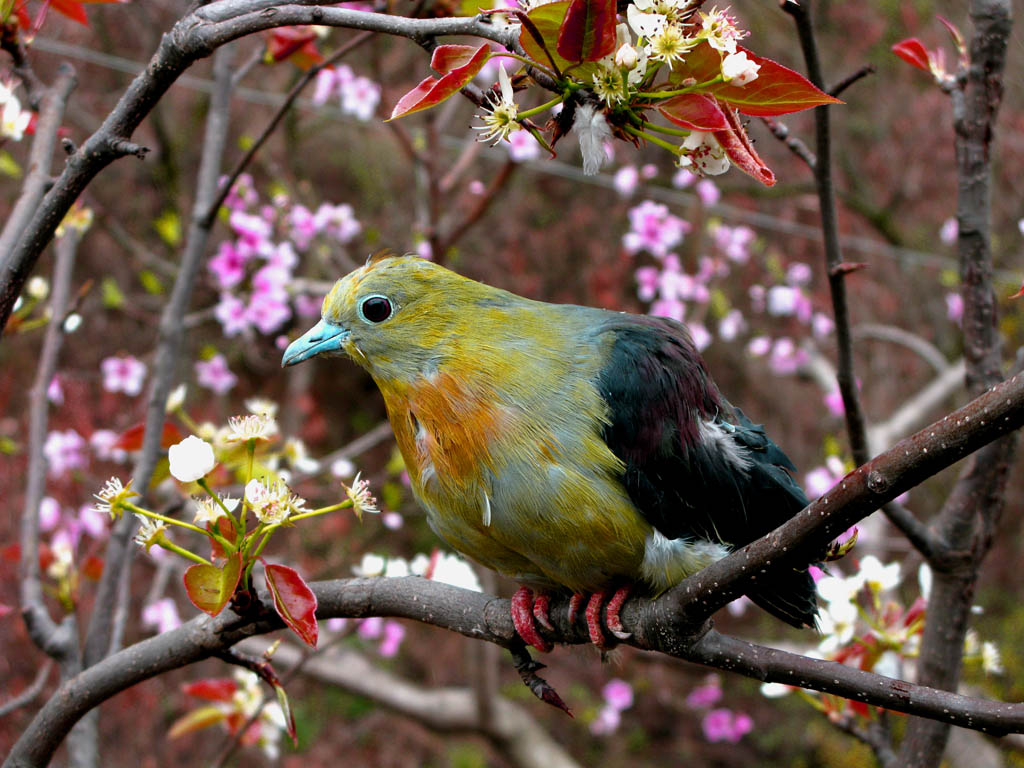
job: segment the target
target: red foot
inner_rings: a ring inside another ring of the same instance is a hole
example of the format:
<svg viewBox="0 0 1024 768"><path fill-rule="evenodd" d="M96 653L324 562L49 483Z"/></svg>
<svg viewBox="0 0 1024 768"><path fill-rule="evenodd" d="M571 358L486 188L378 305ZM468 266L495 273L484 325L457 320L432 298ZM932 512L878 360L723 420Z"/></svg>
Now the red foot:
<svg viewBox="0 0 1024 768"><path fill-rule="evenodd" d="M540 635L534 623L534 603L532 590L526 587L520 587L513 596L511 602L511 616L516 630L524 642L534 647L541 652L550 652L553 646ZM546 618L546 605L541 609Z"/></svg>
<svg viewBox="0 0 1024 768"><path fill-rule="evenodd" d="M590 595L585 612L588 632L592 643L601 650L608 650L613 646L608 644L603 632L601 624L601 610L604 603L605 593L597 592ZM621 640L625 640L631 637L631 633L625 631L620 619L619 612L630 592L629 586L617 589L607 604L605 619L605 626L616 637Z"/></svg>
<svg viewBox="0 0 1024 768"><path fill-rule="evenodd" d="M554 631L554 628L549 619L549 612L550 596L541 592L536 598L533 605L533 615L536 622L549 631Z"/></svg>
<svg viewBox="0 0 1024 768"><path fill-rule="evenodd" d="M582 593L574 593L570 599L568 611L568 620L570 625L574 623L576 619L580 606L583 604L584 596Z"/></svg>

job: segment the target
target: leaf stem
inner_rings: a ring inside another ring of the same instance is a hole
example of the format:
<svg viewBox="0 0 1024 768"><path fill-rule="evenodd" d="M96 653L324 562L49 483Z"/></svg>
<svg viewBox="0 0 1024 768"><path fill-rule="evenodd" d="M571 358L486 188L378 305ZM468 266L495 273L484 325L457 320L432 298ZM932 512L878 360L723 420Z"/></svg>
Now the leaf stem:
<svg viewBox="0 0 1024 768"><path fill-rule="evenodd" d="M518 114L516 119L519 121L541 113L550 109L565 100L566 96L562 94L541 105L522 112Z"/></svg>
<svg viewBox="0 0 1024 768"><path fill-rule="evenodd" d="M175 544L165 537L161 537L155 544L162 548L175 553L187 559L199 564L208 565L212 565L211 562L194 553Z"/></svg>
<svg viewBox="0 0 1024 768"><path fill-rule="evenodd" d="M681 155L681 150L674 145L658 137L652 135L644 131L627 124L624 126L625 130L631 134L641 138L663 148L677 156Z"/></svg>
<svg viewBox="0 0 1024 768"><path fill-rule="evenodd" d="M720 75L708 81L675 90L665 91L638 92L637 96L642 98L657 99L666 99L695 92L720 83L724 82L722 76Z"/></svg>

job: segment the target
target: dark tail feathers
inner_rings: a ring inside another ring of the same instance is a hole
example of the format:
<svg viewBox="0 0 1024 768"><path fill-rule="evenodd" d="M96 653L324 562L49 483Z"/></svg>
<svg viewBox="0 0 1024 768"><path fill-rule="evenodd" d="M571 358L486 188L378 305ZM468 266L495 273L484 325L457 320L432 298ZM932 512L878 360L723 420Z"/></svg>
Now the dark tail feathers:
<svg viewBox="0 0 1024 768"><path fill-rule="evenodd" d="M807 570L784 569L777 571L770 571L757 579L747 594L754 603L774 616L797 628L816 627L818 610L814 581Z"/></svg>

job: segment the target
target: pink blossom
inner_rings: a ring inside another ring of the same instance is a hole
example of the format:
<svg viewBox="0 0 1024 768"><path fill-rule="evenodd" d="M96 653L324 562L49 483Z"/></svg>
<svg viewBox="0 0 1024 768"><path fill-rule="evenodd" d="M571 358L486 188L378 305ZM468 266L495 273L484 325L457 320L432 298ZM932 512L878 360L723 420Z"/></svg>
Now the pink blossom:
<svg viewBox="0 0 1024 768"><path fill-rule="evenodd" d="M328 630L335 633L342 632L346 627L348 623L348 619L343 617L328 618L324 623Z"/></svg>
<svg viewBox="0 0 1024 768"><path fill-rule="evenodd" d="M825 466L814 468L805 475L804 482L804 486L808 496L813 499L819 497L833 487L835 483L835 477Z"/></svg>
<svg viewBox="0 0 1024 768"><path fill-rule="evenodd" d="M769 364L776 375L790 375L796 372L807 360L807 352L797 347L793 340L786 336L775 341L769 357Z"/></svg>
<svg viewBox="0 0 1024 768"><path fill-rule="evenodd" d="M716 248L730 260L737 263L746 263L750 256L749 249L755 238L755 232L750 228L742 225L734 227L721 224L713 230L713 238Z"/></svg>
<svg viewBox="0 0 1024 768"><path fill-rule="evenodd" d="M331 96L336 86L336 70L332 67L321 69L317 74L311 99L313 105L318 107L323 106Z"/></svg>
<svg viewBox="0 0 1024 768"><path fill-rule="evenodd" d="M432 247L429 240L425 239L421 239L416 243L415 250L417 255L426 260L432 260L433 256Z"/></svg>
<svg viewBox="0 0 1024 768"><path fill-rule="evenodd" d="M298 263L299 259L291 242L286 241L275 246L267 257L267 266L281 271L287 273L294 269Z"/></svg>
<svg viewBox="0 0 1024 768"><path fill-rule="evenodd" d="M754 284L748 290L748 295L750 299L752 308L754 312L760 313L765 311L766 303L766 290L763 285Z"/></svg>
<svg viewBox="0 0 1024 768"><path fill-rule="evenodd" d="M960 325L962 321L964 306L962 295L960 293L950 292L945 295L945 299L947 310L947 316L951 322Z"/></svg>
<svg viewBox="0 0 1024 768"><path fill-rule="evenodd" d="M294 299L294 304L297 314L301 317L306 318L319 317L323 301L323 297L311 296L304 294L299 294Z"/></svg>
<svg viewBox="0 0 1024 768"><path fill-rule="evenodd" d="M813 311L813 306L809 297L801 291L798 291L795 304L795 315L798 320L805 324L811 322Z"/></svg>
<svg viewBox="0 0 1024 768"><path fill-rule="evenodd" d="M656 316L671 318L681 322L685 314L685 304L675 299L659 299L652 304L649 314Z"/></svg>
<svg viewBox="0 0 1024 768"><path fill-rule="evenodd" d="M664 258L670 250L680 243L684 235L692 229L689 223L669 213L667 206L647 200L632 208L629 212L631 231L623 236L623 245L629 253L633 254L641 250L646 250L657 257Z"/></svg>
<svg viewBox="0 0 1024 768"><path fill-rule="evenodd" d="M202 386L212 390L218 394L224 394L232 389L237 382L237 378L230 370L223 354L218 354L206 361L196 361L195 370L198 383Z"/></svg>
<svg viewBox="0 0 1024 768"><path fill-rule="evenodd" d="M232 212L229 218L229 225L241 241L251 246L260 252L269 245L269 238L272 233L271 225L262 217L237 210Z"/></svg>
<svg viewBox="0 0 1024 768"><path fill-rule="evenodd" d="M689 329L692 339L699 352L702 351L708 347L713 340L713 337L703 324L699 323L690 323Z"/></svg>
<svg viewBox="0 0 1024 768"><path fill-rule="evenodd" d="M764 335L755 337L748 342L747 349L748 353L756 357L761 357L767 354L771 349L772 345L772 341L770 337Z"/></svg>
<svg viewBox="0 0 1024 768"><path fill-rule="evenodd" d="M54 375L49 382L47 389L47 398L50 403L57 405L62 405L64 401L64 393L60 378L56 375Z"/></svg>
<svg viewBox="0 0 1024 768"><path fill-rule="evenodd" d="M341 84L341 103L343 111L353 115L359 120L365 122L372 119L381 96L381 90L378 84L366 77L359 76Z"/></svg>
<svg viewBox="0 0 1024 768"><path fill-rule="evenodd" d="M182 623L178 613L177 607L173 599L169 597L165 597L144 607L142 614L142 621L145 626L155 628L158 634L176 629Z"/></svg>
<svg viewBox="0 0 1024 768"><path fill-rule="evenodd" d="M381 521L385 527L391 530L397 530L402 528L404 524L404 519L401 514L394 512L386 512L381 515Z"/></svg>
<svg viewBox="0 0 1024 768"><path fill-rule="evenodd" d="M618 169L614 175L613 180L613 185L618 193L623 197L629 197L633 195L640 182L640 173L636 167L632 165L625 165Z"/></svg>
<svg viewBox="0 0 1024 768"><path fill-rule="evenodd" d="M122 357L109 357L101 361L101 370L103 377L103 389L113 393L120 392L132 396L139 395L146 375L146 365L131 355Z"/></svg>
<svg viewBox="0 0 1024 768"><path fill-rule="evenodd" d="M287 218L290 229L290 235L296 246L301 250L306 250L318 232L316 217L304 206L297 204L289 212Z"/></svg>
<svg viewBox="0 0 1024 768"><path fill-rule="evenodd" d="M841 392L838 387L836 387L823 397L823 401L826 408L831 415L835 417L842 417L845 413L845 408Z"/></svg>
<svg viewBox="0 0 1024 768"><path fill-rule="evenodd" d="M817 566L812 565L808 567L808 572L812 578L815 584L827 575L821 568Z"/></svg>
<svg viewBox="0 0 1024 768"><path fill-rule="evenodd" d="M630 708L634 702L634 694L632 686L627 682L617 678L609 681L602 689L602 696L606 703L610 706L621 711Z"/></svg>
<svg viewBox="0 0 1024 768"><path fill-rule="evenodd" d="M49 467L49 474L54 475L60 475L72 470L84 468L87 464L87 457L85 451L86 442L78 432L72 429L61 431L52 431L48 434L43 448Z"/></svg>
<svg viewBox="0 0 1024 768"><path fill-rule="evenodd" d="M950 217L945 220L941 226L939 235L941 242L947 245L953 244L956 240L958 236L958 223L956 218Z"/></svg>
<svg viewBox="0 0 1024 768"><path fill-rule="evenodd" d="M746 322L741 311L737 309L733 309L726 314L719 322L719 335L726 341L732 341L744 331L746 327Z"/></svg>
<svg viewBox="0 0 1024 768"><path fill-rule="evenodd" d="M268 264L260 269L253 275L252 282L253 296L260 295L269 295L281 301L287 301L287 285L291 279L291 273L286 270L272 264Z"/></svg>
<svg viewBox="0 0 1024 768"><path fill-rule="evenodd" d="M694 173L681 167L674 175L672 179L672 185L677 188L682 189L686 188L693 184L698 178Z"/></svg>
<svg viewBox="0 0 1024 768"><path fill-rule="evenodd" d="M250 319L244 302L232 294L226 292L221 294L220 300L213 311L217 319L221 324L225 336L231 337L247 330L250 326Z"/></svg>
<svg viewBox="0 0 1024 768"><path fill-rule="evenodd" d="M396 655L405 636L405 627L399 622L392 620L387 620L383 626L383 639L378 648L378 653L385 658L391 658Z"/></svg>
<svg viewBox="0 0 1024 768"><path fill-rule="evenodd" d="M475 195L481 195L486 191L486 187L482 181L478 179L475 179L469 182L468 189L469 193Z"/></svg>
<svg viewBox="0 0 1024 768"><path fill-rule="evenodd" d="M261 217L267 222L272 225L276 222L278 212L274 205L266 204L261 206L259 212Z"/></svg>
<svg viewBox="0 0 1024 768"><path fill-rule="evenodd" d="M226 289L237 285L245 276L246 257L241 250L235 247L232 243L225 241L220 244L217 255L209 260L208 269L214 274L219 288Z"/></svg>
<svg viewBox="0 0 1024 768"><path fill-rule="evenodd" d="M658 268L651 266L647 266L636 269L635 276L638 286L638 297L643 301L651 301L657 294L660 281L660 272Z"/></svg>
<svg viewBox="0 0 1024 768"><path fill-rule="evenodd" d="M518 162L523 162L538 159L541 154L541 147L533 136L527 131L522 130L514 132L508 136L507 143L507 147L511 160Z"/></svg>
<svg viewBox="0 0 1024 768"><path fill-rule="evenodd" d="M381 636L383 630L384 620L380 617L368 617L360 622L357 632L359 636L365 639L375 639Z"/></svg>
<svg viewBox="0 0 1024 768"><path fill-rule="evenodd" d="M640 175L643 180L650 180L656 177L658 173L658 166L652 163L641 165L640 171Z"/></svg>
<svg viewBox="0 0 1024 768"><path fill-rule="evenodd" d="M832 333L834 329L834 323L831 317L821 312L815 312L811 322L812 332L815 337L820 339L826 337Z"/></svg>
<svg viewBox="0 0 1024 768"><path fill-rule="evenodd" d="M777 285L767 289L766 300L766 309L769 315L784 317L796 314L800 292L791 286Z"/></svg>
<svg viewBox="0 0 1024 768"><path fill-rule="evenodd" d="M716 204L721 198L721 193L716 184L711 179L701 179L695 186L695 191L698 197L705 206L711 206Z"/></svg>
<svg viewBox="0 0 1024 768"><path fill-rule="evenodd" d="M267 291L262 293L254 293L251 298L247 310L247 319L265 335L270 335L284 324L291 316L291 309L287 302L287 297L279 293Z"/></svg>
<svg viewBox="0 0 1024 768"><path fill-rule="evenodd" d="M704 684L692 690L686 698L686 705L694 709L704 709L709 708L721 700L723 693L718 677L714 675L710 675Z"/></svg>
<svg viewBox="0 0 1024 768"><path fill-rule="evenodd" d="M121 462L126 458L126 454L123 450L113 448L119 439L119 435L111 430L100 429L93 432L89 439L89 445L100 460Z"/></svg>
<svg viewBox="0 0 1024 768"><path fill-rule="evenodd" d="M109 519L105 514L100 512L91 504L84 504L78 508L78 522L83 530L95 539L103 539L109 534Z"/></svg>
<svg viewBox="0 0 1024 768"><path fill-rule="evenodd" d="M318 209L314 217L314 226L317 231L322 231L344 244L349 242L362 231L362 226L355 216L352 208L349 204L332 205L324 202Z"/></svg>
<svg viewBox="0 0 1024 768"><path fill-rule="evenodd" d="M60 520L61 512L59 503L51 497L44 497L40 502L38 511L39 519L39 530L43 532L47 532L56 528Z"/></svg>
<svg viewBox="0 0 1024 768"><path fill-rule="evenodd" d="M619 710L609 706L601 707L595 720L591 722L590 727L591 732L595 735L607 735L615 732L621 724L621 714Z"/></svg>
<svg viewBox="0 0 1024 768"><path fill-rule="evenodd" d="M728 709L722 708L709 711L702 720L702 729L707 740L713 743L724 741L736 743L747 733L751 731L753 726L752 718L745 713L735 713Z"/></svg>
<svg viewBox="0 0 1024 768"><path fill-rule="evenodd" d="M794 262L788 268L786 272L786 282L791 285L796 286L802 286L808 284L813 276L811 268L808 264L801 262Z"/></svg>
<svg viewBox="0 0 1024 768"><path fill-rule="evenodd" d="M253 180L250 174L242 173L238 178L226 197L224 204L228 209L234 211L239 210L243 210L256 204L259 198L254 188ZM223 176L218 182L222 185L227 182L227 177Z"/></svg>

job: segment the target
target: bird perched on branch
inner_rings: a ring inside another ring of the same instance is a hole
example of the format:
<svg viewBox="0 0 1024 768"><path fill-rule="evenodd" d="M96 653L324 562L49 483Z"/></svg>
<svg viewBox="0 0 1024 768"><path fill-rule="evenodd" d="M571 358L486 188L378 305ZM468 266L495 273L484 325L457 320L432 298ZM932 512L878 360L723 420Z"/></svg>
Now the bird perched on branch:
<svg viewBox="0 0 1024 768"><path fill-rule="evenodd" d="M721 396L683 324L666 319L534 301L471 280L418 257L377 256L336 283L323 302L322 320L285 350L283 365L290 366L318 355L345 354L370 373L380 390L416 495L434 531L458 551L523 584L513 599L513 621L522 638L542 651L551 649L534 622L549 627L548 600L554 592L572 592L571 612L587 598L586 615L591 641L604 648L601 608L607 630L626 637L618 612L630 589L653 596L786 521L809 502L790 474L796 468L762 430ZM747 593L755 603L792 626L814 626L817 612L815 586L806 568L784 567L761 576Z"/></svg>

